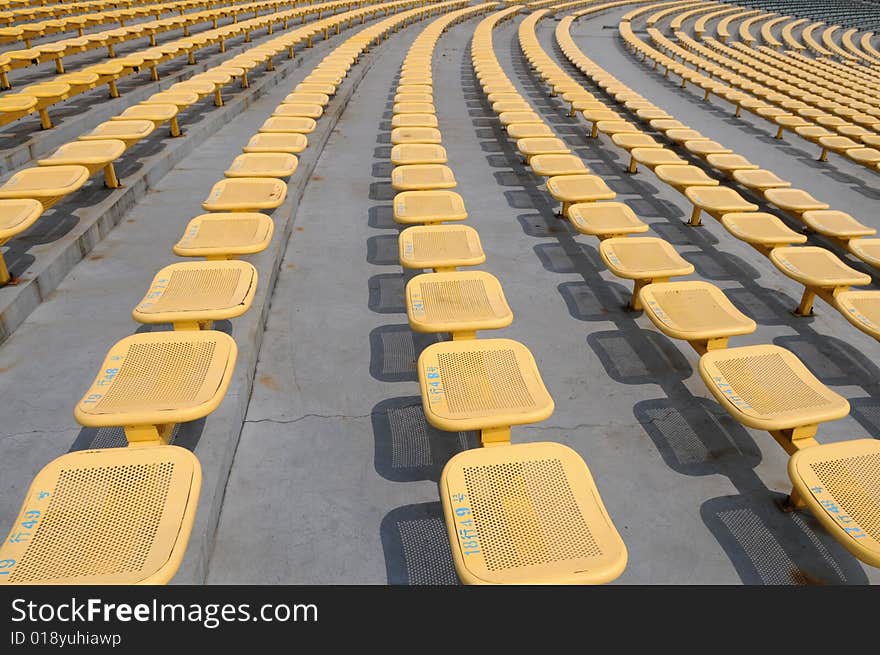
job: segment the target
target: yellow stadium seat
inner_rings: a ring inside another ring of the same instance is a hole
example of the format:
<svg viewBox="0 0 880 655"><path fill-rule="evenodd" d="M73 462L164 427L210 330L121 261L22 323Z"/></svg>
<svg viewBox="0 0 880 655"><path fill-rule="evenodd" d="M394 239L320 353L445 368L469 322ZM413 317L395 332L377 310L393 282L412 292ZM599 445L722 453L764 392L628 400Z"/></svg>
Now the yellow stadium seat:
<svg viewBox="0 0 880 655"><path fill-rule="evenodd" d="M724 227L737 238L751 245L765 256L774 248L806 243L807 239L806 235L793 231L777 217L771 214L762 212L734 212L721 215L721 222Z"/></svg>
<svg viewBox="0 0 880 655"><path fill-rule="evenodd" d="M207 211L230 212L250 212L262 209L273 210L284 202L287 192L287 186L283 181L273 178L228 178L220 181L215 184L202 206Z"/></svg>
<svg viewBox="0 0 880 655"><path fill-rule="evenodd" d="M572 225L578 232L603 239L625 236L629 234L643 233L649 231L649 226L641 221L629 206L624 203L616 202L593 202L587 203L575 204L569 207L568 216Z"/></svg>
<svg viewBox="0 0 880 655"><path fill-rule="evenodd" d="M299 103L316 104L324 107L329 104L330 98L328 95L320 93L311 93L302 91L296 92L296 91L286 96L283 102L286 103Z"/></svg>
<svg viewBox="0 0 880 655"><path fill-rule="evenodd" d="M391 150L390 160L394 166L421 164L443 164L447 163L448 159L446 151L443 146L434 144L427 144L407 143L393 146Z"/></svg>
<svg viewBox="0 0 880 655"><path fill-rule="evenodd" d="M686 340L700 354L713 350L727 347L729 337L750 334L757 329L756 323L737 309L717 286L701 281L677 281L665 283L653 283L642 288L640 292L640 300L646 314L661 332L672 338Z"/></svg>
<svg viewBox="0 0 880 655"><path fill-rule="evenodd" d="M861 148L860 144L845 136L825 136L817 138L819 143L822 148L818 161L827 161L827 155L829 151L841 154L853 149Z"/></svg>
<svg viewBox="0 0 880 655"><path fill-rule="evenodd" d="M448 166L437 164L421 164L417 165L397 166L392 170L391 181L392 187L398 191L425 190L452 189L457 185L452 171Z"/></svg>
<svg viewBox="0 0 880 655"><path fill-rule="evenodd" d="M696 156L703 157L714 154L733 154L732 150L714 141L710 140L699 139L694 141L686 141L682 144L684 148Z"/></svg>
<svg viewBox="0 0 880 655"><path fill-rule="evenodd" d="M538 123L543 124L544 122L538 114L532 111L533 112L514 111L516 112L505 112L498 115L499 120L504 127L512 124L527 123Z"/></svg>
<svg viewBox="0 0 880 655"><path fill-rule="evenodd" d="M124 427L128 442L168 443L175 424L200 419L214 411L222 401L230 382L237 354L236 342L224 333L211 330L140 333L124 338L111 347L95 380L74 410L75 420L87 427Z"/></svg>
<svg viewBox="0 0 880 655"><path fill-rule="evenodd" d="M631 161L629 167L630 172L636 172L636 165L640 163L651 169L661 165L676 165L681 166L688 165L688 162L680 157L672 151L664 148L644 147L638 147L630 150Z"/></svg>
<svg viewBox="0 0 880 655"><path fill-rule="evenodd" d="M406 228L398 236L400 262L403 268L420 270L431 269L438 272L454 270L458 267L480 265L486 260L478 234L473 228L462 225L426 225Z"/></svg>
<svg viewBox="0 0 880 655"><path fill-rule="evenodd" d="M605 200L610 200L616 197L616 193L608 187L601 177L581 173L580 175L566 175L547 178L546 184L548 192L556 200L562 203L560 217L567 217L569 208L572 204Z"/></svg>
<svg viewBox="0 0 880 655"><path fill-rule="evenodd" d="M155 129L154 123L146 120L132 120L118 121L112 120L97 125L92 131L79 136L80 141L101 141L110 139L124 141L126 148L130 148L140 140L150 135Z"/></svg>
<svg viewBox="0 0 880 655"><path fill-rule="evenodd" d="M852 240L847 244L850 251L857 257L876 268L880 268L880 239L874 239L861 238Z"/></svg>
<svg viewBox="0 0 880 655"><path fill-rule="evenodd" d="M771 261L781 272L804 285L805 289L802 299L796 311L798 315L807 316L812 314L813 301L817 295L833 306L835 296L853 286L863 286L871 283L871 278L847 265L830 251L824 248L809 246L775 248L770 254Z"/></svg>
<svg viewBox="0 0 880 655"><path fill-rule="evenodd" d="M679 144L683 144L689 141L696 141L700 140L709 141L709 139L697 131L689 128L674 128L665 131L664 136L668 139ZM728 153L719 153L723 155Z"/></svg>
<svg viewBox="0 0 880 655"><path fill-rule="evenodd" d="M518 100L505 100L494 102L492 105L492 110L497 113L499 113L514 111L523 111L527 112L532 111L531 105L523 99Z"/></svg>
<svg viewBox="0 0 880 655"><path fill-rule="evenodd" d="M0 584L128 585L135 584L164 584L170 581L181 564L195 517L202 480L200 463L191 452L176 446L163 445L76 451L65 454L46 465L33 480L9 536L0 548L0 561L4 562Z"/></svg>
<svg viewBox="0 0 880 655"><path fill-rule="evenodd" d="M247 153L254 153L275 152L297 154L305 150L308 144L308 139L304 134L296 133L290 133L272 132L270 133L258 133L251 137L247 144L242 150Z"/></svg>
<svg viewBox="0 0 880 655"><path fill-rule="evenodd" d="M847 416L850 408L848 401L822 384L792 352L778 346L764 344L709 351L700 358L699 373L712 394L725 410L739 422L749 427L770 432L789 454L800 448L813 445L818 424Z"/></svg>
<svg viewBox="0 0 880 655"><path fill-rule="evenodd" d="M65 197L81 188L88 180L90 176L88 167L77 165L37 167L24 169L16 173L0 187L0 199L6 198L13 199L31 198L39 201L44 209L48 209Z"/></svg>
<svg viewBox="0 0 880 655"><path fill-rule="evenodd" d="M192 219L188 224L181 239L173 246L174 253L183 257L204 257L209 260L225 260L239 256L261 252L267 248L273 236L274 224L271 218L261 213L222 213L202 214Z"/></svg>
<svg viewBox="0 0 880 655"><path fill-rule="evenodd" d="M632 309L637 311L642 309L640 292L643 287L653 283L666 282L672 277L688 275L694 272L694 266L682 258L667 241L653 237L618 237L603 240L600 244L600 255L608 268L616 276L634 281L634 290L630 305Z"/></svg>
<svg viewBox="0 0 880 655"><path fill-rule="evenodd" d="M523 138L516 141L518 151L525 157L528 163L532 156L544 154L569 154L571 151L562 140L557 138L541 137L535 138Z"/></svg>
<svg viewBox="0 0 880 655"><path fill-rule="evenodd" d="M745 187L760 193L770 189L791 187L791 183L778 177L772 171L761 169L739 169L732 172L731 176L736 182Z"/></svg>
<svg viewBox="0 0 880 655"><path fill-rule="evenodd" d="M792 501L808 508L831 535L858 559L874 567L880 567L880 530L877 519L880 514L880 488L877 483L877 472L880 467L880 443L875 439L860 439L820 445L799 450L793 454L789 462L788 470L793 486Z"/></svg>
<svg viewBox="0 0 880 655"><path fill-rule="evenodd" d="M809 229L818 233L846 244L851 240L874 235L878 233L876 229L863 224L847 213L842 211L830 210L812 210L804 212L801 217Z"/></svg>
<svg viewBox="0 0 880 655"><path fill-rule="evenodd" d="M91 175L102 169L104 170L105 184L108 188L116 188L120 186L115 170L113 162L123 155L126 149L126 143L117 139L107 139L105 140L85 140L73 141L65 144L48 157L37 161L38 166L59 166L78 165L85 166Z"/></svg>
<svg viewBox="0 0 880 655"><path fill-rule="evenodd" d="M431 127L399 127L392 129L390 138L392 145L396 145L412 143L434 144L439 145L442 141L442 134L438 129Z"/></svg>
<svg viewBox="0 0 880 655"><path fill-rule="evenodd" d="M798 189L783 188L779 189L769 189L764 193L764 197L779 208L798 216L807 211L829 209L829 204L817 200L805 191Z"/></svg>
<svg viewBox="0 0 880 655"><path fill-rule="evenodd" d="M463 200L460 195L454 192L442 190L429 190L425 191L406 191L395 195L393 206L393 217L396 222L403 224L429 224L465 220L468 216Z"/></svg>
<svg viewBox="0 0 880 655"><path fill-rule="evenodd" d="M28 198L0 200L0 246L4 245L10 239L26 230L37 221L44 211L42 204L36 200ZM11 277L2 254L0 254L0 285L8 283Z"/></svg>
<svg viewBox="0 0 880 655"><path fill-rule="evenodd" d="M684 194L694 204L690 224L696 226L701 225L701 211L704 211L719 220L721 216L728 213L757 211L760 207L745 200L739 193L727 187L719 186L693 186L685 189Z"/></svg>
<svg viewBox="0 0 880 655"><path fill-rule="evenodd" d="M700 186L707 187L716 186L720 183L713 178L709 177L701 168L691 165L659 165L654 168L654 174L662 181L671 186L681 193L687 188L693 186Z"/></svg>
<svg viewBox="0 0 880 655"><path fill-rule="evenodd" d="M278 132L285 133L293 133L308 134L312 132L316 129L317 123L313 118L292 116L284 117L274 116L267 119L257 131L261 133L274 133Z"/></svg>
<svg viewBox="0 0 880 655"><path fill-rule="evenodd" d="M274 117L306 117L314 119L320 118L323 114L323 106L319 104L301 103L302 102L292 103L285 102L277 106L271 115Z"/></svg>
<svg viewBox="0 0 880 655"><path fill-rule="evenodd" d="M553 413L554 404L542 381L532 354L521 343L507 339L471 339L460 341L449 341L433 344L424 349L418 359L418 374L424 412L429 423L439 429L452 432L480 430L483 445L510 444L510 426L543 421Z"/></svg>
<svg viewBox="0 0 880 655"><path fill-rule="evenodd" d="M111 118L111 121L148 120L152 122L157 128L163 123L168 122L170 127L170 133L172 137L179 137L181 134L177 117L178 109L176 105L170 104L139 104L128 108L118 115Z"/></svg>
<svg viewBox="0 0 880 655"><path fill-rule="evenodd" d="M235 260L225 261L184 262L166 266L156 274L145 296L132 312L134 320L147 324L172 323L175 330L201 330L212 329L214 321L234 318L243 314L250 308L256 291L258 278L256 269L250 263Z"/></svg>
<svg viewBox="0 0 880 655"><path fill-rule="evenodd" d="M394 98L394 104L403 103L433 103L433 96L431 93L397 92Z"/></svg>
<svg viewBox="0 0 880 655"><path fill-rule="evenodd" d="M555 137L555 135L552 129L547 125L543 123L515 123L507 126L507 132L510 138L516 140L531 138Z"/></svg>
<svg viewBox="0 0 880 655"><path fill-rule="evenodd" d="M392 116L391 124L392 130L399 128L437 128L439 123L435 115L431 114L400 114Z"/></svg>
<svg viewBox="0 0 880 655"><path fill-rule="evenodd" d="M756 170L760 167L748 161L745 157L735 154L711 154L706 157L707 163L718 171L728 175L737 170Z"/></svg>
<svg viewBox="0 0 880 655"><path fill-rule="evenodd" d="M260 153L246 153L236 157L224 174L226 178L257 177L283 178L288 177L296 171L298 164L297 156L288 153L268 152Z"/></svg>
<svg viewBox="0 0 880 655"><path fill-rule="evenodd" d="M440 494L456 571L464 584L600 584L612 581L624 571L627 559L626 548L609 515L584 460L569 447L557 443L540 442L467 450L453 457L445 466L440 481Z"/></svg>
<svg viewBox="0 0 880 655"><path fill-rule="evenodd" d="M454 340L475 339L477 330L499 329L510 325L513 315L506 301L500 284L494 276L482 271L456 271L423 274L413 277L407 284L405 293L407 312L410 326L415 332L426 333L450 332Z"/></svg>
<svg viewBox="0 0 880 655"><path fill-rule="evenodd" d="M392 110L393 114L432 114L436 113L434 104L429 102L424 102L420 103L394 103Z"/></svg>
<svg viewBox="0 0 880 655"><path fill-rule="evenodd" d="M544 177L550 177L567 175L588 174L589 170L581 158L570 154L537 154L530 157L529 164L533 172L537 175Z"/></svg>

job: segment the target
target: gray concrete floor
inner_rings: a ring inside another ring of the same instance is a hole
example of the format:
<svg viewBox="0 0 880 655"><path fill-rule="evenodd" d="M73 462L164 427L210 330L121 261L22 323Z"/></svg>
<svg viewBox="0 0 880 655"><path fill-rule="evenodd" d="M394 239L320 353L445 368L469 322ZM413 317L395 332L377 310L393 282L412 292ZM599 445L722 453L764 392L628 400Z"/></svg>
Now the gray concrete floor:
<svg viewBox="0 0 880 655"><path fill-rule="evenodd" d="M334 129L305 190L275 287L246 418L229 478L207 579L208 583L423 584L456 582L436 488L441 468L454 453L477 444L473 434L446 434L425 425L414 362L432 338L410 332L403 304L405 276L397 260L397 227L391 217L390 117L397 71L419 27L401 32L372 52L373 63ZM594 240L576 234L553 216L554 205L499 128L472 75L469 45L477 20L456 26L440 40L434 62L435 103L451 165L488 258L482 268L498 276L516 318L510 328L489 334L520 340L532 350L557 409L549 421L513 429L513 442L559 440L584 456L630 553L623 584L830 584L880 582L880 572L860 566L805 513L781 514L776 505L788 491L785 454L767 434L741 428L712 400L696 372L697 354L657 332L647 318L623 308L631 288L604 269ZM129 314L157 269L172 260L170 247L215 180L295 80L263 97L178 165L71 273L0 349L0 420L4 458L0 459L0 526L10 525L31 477L50 459L96 438L77 427L70 413L110 344L137 329ZM760 328L734 345L772 342L793 350L820 378L853 403L850 417L821 427L820 441L880 436L880 346L820 302L811 320L790 315L800 290L765 259L710 221L701 230L682 226L690 206L648 172L625 175L626 155L606 139L592 140L542 88L519 53L516 20L496 30L496 52L509 74L550 124L637 213L696 266L696 277L716 283ZM576 24L574 38L597 62L689 124L870 224L879 186L875 175L838 159L833 167L816 165L812 145L772 141L769 125L730 117L731 108L708 105L650 72L626 53L613 31L621 10ZM543 46L563 65L548 20L538 31ZM214 438L209 424L199 443ZM303 71L319 60L309 53Z"/></svg>
<svg viewBox="0 0 880 655"><path fill-rule="evenodd" d="M420 584L455 581L437 495L438 474L449 455L473 442L473 435L450 435L425 427L413 362L430 339L412 334L407 325L401 292L406 279L397 261L396 228L390 216L389 103L408 40L394 39L362 83L324 151L304 197L276 289L247 418L228 485L208 581L212 583ZM585 457L629 550L629 564L620 583L860 583L880 581L876 571L867 571L804 514L782 514L775 505L788 490L785 453L765 434L742 429L721 411L696 374L697 355L658 333L646 318L623 309L628 289L604 269L593 240L576 235L553 217L548 197L506 141L473 79L468 48L475 22L453 28L438 44L434 70L435 102L451 166L488 256L484 269L499 277L516 318L510 328L489 335L519 339L532 350L557 409L545 423L514 429L513 441L555 440L568 444ZM583 128L547 99L521 59L513 22L496 31L496 51L509 73L551 124L658 234L671 241L697 267L697 275L723 287L734 301L758 321L760 330L736 344L771 342L793 349L824 381L853 401L853 415L822 428L823 441L880 435L876 360L880 347L825 307L807 321L790 316L798 290L763 258L712 224L698 231L681 226L688 204L646 173L633 177L621 173L627 159L608 142L585 140ZM615 14L579 25L576 37L600 63L713 137L745 147L755 139L738 123L724 121L640 70L602 25L616 23ZM821 175L823 193L850 199L856 209L850 187L784 152L788 179ZM553 22L540 28L542 43L551 48Z"/></svg>

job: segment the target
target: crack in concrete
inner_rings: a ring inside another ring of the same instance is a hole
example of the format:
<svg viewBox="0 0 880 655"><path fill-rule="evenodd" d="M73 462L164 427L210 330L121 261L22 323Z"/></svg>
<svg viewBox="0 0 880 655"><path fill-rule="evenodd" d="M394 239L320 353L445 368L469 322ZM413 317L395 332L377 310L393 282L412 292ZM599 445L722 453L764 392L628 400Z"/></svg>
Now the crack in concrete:
<svg viewBox="0 0 880 655"><path fill-rule="evenodd" d="M381 412L371 412L371 413L360 415L334 414L327 415L314 413L305 414L296 418L288 419L267 418L259 419L247 419L243 422L246 424L267 423L284 424L291 424L299 422L308 418L331 419L358 419L369 418L375 415L383 414Z"/></svg>

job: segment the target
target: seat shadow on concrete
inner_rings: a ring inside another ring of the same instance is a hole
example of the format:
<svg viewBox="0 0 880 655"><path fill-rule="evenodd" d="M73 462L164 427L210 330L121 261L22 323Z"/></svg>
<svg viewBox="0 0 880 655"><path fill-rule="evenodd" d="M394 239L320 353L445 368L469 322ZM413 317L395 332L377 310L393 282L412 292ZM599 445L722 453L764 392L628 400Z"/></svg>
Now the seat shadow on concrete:
<svg viewBox="0 0 880 655"><path fill-rule="evenodd" d="M702 251L680 251L681 256L695 267L696 273L701 277L712 281L729 280L741 281L745 279L756 280L760 278L760 272L738 256L725 252L709 252Z"/></svg>
<svg viewBox="0 0 880 655"><path fill-rule="evenodd" d="M604 270L604 265L597 250L588 244L572 240L568 244L553 243L545 243L536 245L533 249L545 270L559 274L575 274L587 272L591 275L598 275L599 270Z"/></svg>
<svg viewBox="0 0 880 655"><path fill-rule="evenodd" d="M406 279L404 273L384 273L372 276L368 281L369 296L368 305L371 310L377 313L384 314L406 313L404 294Z"/></svg>
<svg viewBox="0 0 880 655"><path fill-rule="evenodd" d="M391 382L417 381L416 362L421 351L429 345L442 341L439 335L414 333L407 324L396 324L378 327L370 332L370 374L377 380Z"/></svg>
<svg viewBox="0 0 880 655"><path fill-rule="evenodd" d="M587 337L587 343L599 359L609 376L618 383L630 385L654 384L663 387L668 393L693 374L691 365L678 348L667 337L653 330L643 330L631 321L627 324L619 325L618 329L590 333ZM687 402L694 401L691 396Z"/></svg>
<svg viewBox="0 0 880 655"><path fill-rule="evenodd" d="M869 397L867 398L856 398L850 400L851 409L850 416L856 420L869 433L875 435L880 435L880 401L875 397Z"/></svg>
<svg viewBox="0 0 880 655"><path fill-rule="evenodd" d="M155 332L168 332L173 330L173 324L169 323L159 323L157 324L139 324L137 328L134 332L136 334L141 334ZM215 321L210 329L222 332L230 336L234 336L232 321L225 319ZM145 294L148 289L145 286L144 290Z"/></svg>
<svg viewBox="0 0 880 655"><path fill-rule="evenodd" d="M405 505L393 510L383 517L380 527L380 536L384 552L388 585L459 585L440 502Z"/></svg>
<svg viewBox="0 0 880 655"><path fill-rule="evenodd" d="M826 335L814 339L805 334L779 336L773 339L774 344L792 351L803 361L810 361L810 370L825 384L831 386L859 386L875 392L877 398L880 399L880 368L860 351L841 339Z"/></svg>
<svg viewBox="0 0 880 655"><path fill-rule="evenodd" d="M374 265L397 265L399 262L399 247L398 236L390 234L370 237L367 241L367 262Z"/></svg>
<svg viewBox="0 0 880 655"><path fill-rule="evenodd" d="M441 431L427 423L420 395L387 399L377 404L371 412L375 444L375 469L383 478L395 482L409 482L427 480L439 482L443 468L450 458L462 451L480 446L476 433L470 432L453 433Z"/></svg>
<svg viewBox="0 0 880 655"><path fill-rule="evenodd" d="M825 533L812 516L804 512L783 513L778 507L785 495L767 492L758 496L738 495L715 498L705 502L699 510L706 526L724 550L744 584L757 585L818 585L841 584L866 585L869 581L857 560Z"/></svg>
<svg viewBox="0 0 880 655"><path fill-rule="evenodd" d="M122 448L129 446L122 427L94 428L83 427L78 434L68 452L93 449ZM187 449L194 452L203 434L206 419L202 418L191 422L176 424L173 430L170 443Z"/></svg>
<svg viewBox="0 0 880 655"><path fill-rule="evenodd" d="M389 204L387 205L376 205L369 208L368 213L368 226L377 229L398 229L401 227L393 220L393 206Z"/></svg>
<svg viewBox="0 0 880 655"><path fill-rule="evenodd" d="M600 296L585 282L578 281L561 283L557 288L565 302L571 316L578 320L587 322L602 321L615 321L625 320L632 316L632 311L626 308L632 291L621 284L612 282L608 283L606 292Z"/></svg>
<svg viewBox="0 0 880 655"><path fill-rule="evenodd" d="M371 182L369 188L369 199L377 201L391 201L395 197L396 193L392 186L390 181L384 181L380 182Z"/></svg>

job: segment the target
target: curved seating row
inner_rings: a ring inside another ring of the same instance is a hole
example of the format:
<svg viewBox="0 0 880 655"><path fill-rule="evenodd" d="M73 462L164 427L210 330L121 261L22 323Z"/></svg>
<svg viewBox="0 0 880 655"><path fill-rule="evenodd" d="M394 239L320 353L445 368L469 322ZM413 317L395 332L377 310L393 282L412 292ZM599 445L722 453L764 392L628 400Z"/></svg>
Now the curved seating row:
<svg viewBox="0 0 880 655"><path fill-rule="evenodd" d="M871 478L880 460L880 441L869 439L822 444L815 440L819 423L838 419L849 413L849 402L821 383L792 352L774 345L727 347L727 337L750 333L755 326L718 292L714 293L711 286L690 284L649 281L639 292L645 312L658 329L671 338L687 340L701 353L699 372L709 391L729 414L748 428L767 430L791 456L788 472L794 487L789 497L789 509L808 508L836 540L861 561L880 567L880 531L873 517L880 509L880 498ZM577 47L570 35L570 15L556 26L557 42L567 58L642 120L675 122L657 107L602 70ZM520 25L520 38L525 56L554 93L575 106L596 102L595 97L564 71L540 47L534 29L544 12L535 12ZM734 204L743 202L735 192L708 183L687 187L684 179L704 173L682 160L653 166L660 179L666 176L683 187L691 201L700 202L699 195ZM615 144L627 141L643 143L638 149L676 156L633 125L633 129L622 129L627 122L608 108L601 121ZM792 261L812 255L810 248L781 247L771 250ZM753 208L735 207L735 220L742 216L766 223L770 220ZM643 247L634 261L643 268L651 265L658 259ZM620 274L622 258L602 257L614 274ZM694 342L694 335L724 339ZM711 325L716 333L700 333ZM721 219L731 216L723 209Z"/></svg>
<svg viewBox="0 0 880 655"><path fill-rule="evenodd" d="M230 258L266 248L273 234L271 217L258 211L275 209L284 201L287 185L281 180L296 171L297 158L290 151L306 148L305 130L271 133L297 137L286 144L259 142L236 159L202 205L209 213L192 220L174 251L185 256L208 256L215 261L175 263L160 270L143 300L132 310L135 320L145 323L172 323L174 330L135 334L116 343L107 354L92 385L75 408L74 416L83 425L95 428L123 427L129 447L71 452L52 461L35 477L8 538L0 548L0 584L159 584L169 582L181 563L193 524L201 483L200 463L193 452L170 443L175 425L205 417L218 408L229 386L238 353L233 337L211 329L213 320L240 316L252 305L258 273L252 264ZM464 0L423 7L424 1L403 0L379 5L385 12L401 12L362 30L327 55L275 112L286 118L316 116L369 44L385 39L396 26L462 4Z"/></svg>
<svg viewBox="0 0 880 655"><path fill-rule="evenodd" d="M248 72L263 64L267 70L274 70L273 59L285 52L290 59L294 56L294 47L305 42L309 47L315 34L329 35L330 29L338 31L343 24L361 20L384 10L379 6L372 6L330 16L293 30L252 48L206 71L154 94L139 104L132 106L75 140L63 145L48 157L38 160L37 166L21 170L0 186L0 246L29 229L45 211L85 185L91 176L103 170L107 188L119 187L114 164L125 152L165 123L169 124L172 137L181 136L177 114L212 94L216 106L223 106L222 88L238 78L243 88L248 86ZM0 254L0 284L9 283L11 276ZM314 5L315 10L320 11L323 5Z"/></svg>
<svg viewBox="0 0 880 655"><path fill-rule="evenodd" d="M704 179L678 178L682 174L660 169L660 179L685 195L694 207L691 223L698 226L702 211L717 218L733 236L748 243L767 256L784 275L804 285L804 295L795 313L809 316L816 296L823 298L857 328L876 339L880 338L880 316L875 314L880 304L875 302L880 291L852 291L849 287L870 284L870 277L850 267L828 250L815 247L797 247L804 239L773 216L757 211L758 207L729 187L703 175ZM842 244L851 254L876 267L880 262L875 255L875 249L880 249L880 240L872 237L876 232L848 214L835 210L767 170L763 170L724 146L691 129L649 101L628 88L584 56L575 54L572 63L601 87L636 116L673 143L697 157L747 191L776 206L794 220L803 223L810 229ZM655 170L658 166L688 164L674 153L659 155L622 136L616 142L630 151L632 171L638 161ZM632 48L649 50L656 57L664 57L636 38L627 24L620 24L620 34ZM570 19L560 26L560 35L571 52L581 52L570 40ZM760 213L760 219L724 221L725 215L753 213ZM711 192L700 188L717 187Z"/></svg>
<svg viewBox="0 0 880 655"><path fill-rule="evenodd" d="M419 332L451 332L453 340L432 344L420 354L417 366L423 406L428 423L444 431L480 430L482 447L457 454L445 465L440 482L441 501L458 577L467 584L602 583L618 577L626 565L626 549L603 505L586 464L572 449L557 443L510 444L511 426L545 420L555 406L541 379L534 357L523 344L509 339L476 339L478 331L506 327L513 317L498 280L484 271L459 271L486 261L476 230L459 223L468 217L462 198L448 189L455 185L452 171L438 161L446 159L434 106L431 58L434 46L448 20L440 20L426 29L408 52L398 82L392 122L392 153L395 221L407 226L400 234L400 262L405 269L434 269L411 278L405 291L410 327ZM498 22L515 16L522 7L517 5L495 12L480 22L472 40L472 59L483 84L495 83L494 69L500 69L492 51L491 31ZM480 12L493 8L494 3L478 7Z"/></svg>
<svg viewBox="0 0 880 655"><path fill-rule="evenodd" d="M15 24L16 20L9 21L10 17L4 12L0 12L0 24L7 26L0 28L0 44L23 42L27 48L31 48L33 40L69 32L77 32L80 37L84 36L86 28L115 23L121 28L126 26L126 22L153 17L157 21L165 14L183 14L188 10L202 8L207 9L219 6L243 3L251 0L175 0L171 2L156 2L152 0L148 3L103 11L97 11L100 7L88 8L89 13L81 13L75 10L61 12L50 20L42 20ZM74 5L57 5L65 10ZM120 3L114 2L111 6L118 7Z"/></svg>
<svg viewBox="0 0 880 655"><path fill-rule="evenodd" d="M33 84L23 88L16 93L0 95L0 127L34 113L39 113L43 130L53 126L47 110L52 105L89 91L107 83L111 97L118 97L117 80L135 74L149 68L153 82L159 79L158 65L185 55L190 63L195 63L195 52L218 44L221 52L225 52L225 41L243 34L247 43L253 31L265 29L271 34L275 24L281 24L285 30L293 19L300 18L304 23L308 15L315 14L319 20L323 12L335 13L353 6L365 6L377 0L335 0L327 3L283 11L218 28L121 57L109 62L91 65L77 71L57 76L52 81ZM307 44L311 46L311 40L317 31L306 37ZM4 75L0 69L0 79Z"/></svg>

